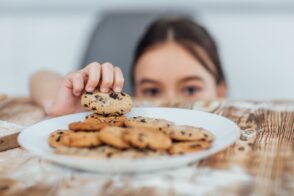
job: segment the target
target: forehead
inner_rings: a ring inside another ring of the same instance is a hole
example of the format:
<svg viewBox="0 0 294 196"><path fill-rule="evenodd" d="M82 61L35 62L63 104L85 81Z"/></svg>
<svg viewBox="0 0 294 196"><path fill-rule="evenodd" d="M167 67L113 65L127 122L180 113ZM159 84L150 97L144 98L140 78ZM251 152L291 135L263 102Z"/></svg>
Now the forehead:
<svg viewBox="0 0 294 196"><path fill-rule="evenodd" d="M153 79L158 81L167 80L170 82L180 80L185 77L190 76L197 76L203 78L203 80L212 79L212 77L199 61L194 57L185 49L181 46L175 43L171 42L155 46L143 54L139 59L137 63L135 73L135 77L136 81L137 81L143 78L148 78Z"/></svg>

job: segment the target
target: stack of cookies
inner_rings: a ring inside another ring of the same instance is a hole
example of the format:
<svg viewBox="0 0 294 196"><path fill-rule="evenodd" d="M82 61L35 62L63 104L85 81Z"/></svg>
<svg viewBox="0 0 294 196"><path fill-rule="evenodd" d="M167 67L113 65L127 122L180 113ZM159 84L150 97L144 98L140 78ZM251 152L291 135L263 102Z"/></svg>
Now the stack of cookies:
<svg viewBox="0 0 294 196"><path fill-rule="evenodd" d="M107 93L103 93L96 91L93 93L85 93L82 97L81 104L85 107L95 112L87 116L83 121L70 123L67 130L59 130L52 132L49 138L49 143L51 147L55 148L55 152L60 154L90 157L119 157L136 158L150 156L173 155L200 151L210 147L214 137L210 132L201 128L183 125L179 126L168 120L143 117L137 117L127 118L123 115L130 111L132 107L132 101L130 96L125 93L117 93L113 92Z"/></svg>

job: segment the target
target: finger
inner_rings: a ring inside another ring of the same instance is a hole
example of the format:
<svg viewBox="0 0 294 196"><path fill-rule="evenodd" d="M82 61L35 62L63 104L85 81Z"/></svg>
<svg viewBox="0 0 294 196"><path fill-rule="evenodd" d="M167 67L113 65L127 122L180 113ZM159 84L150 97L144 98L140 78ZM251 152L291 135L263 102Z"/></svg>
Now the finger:
<svg viewBox="0 0 294 196"><path fill-rule="evenodd" d="M123 87L124 81L123 73L122 72L120 68L118 67L114 67L114 77L113 90L116 92L121 92Z"/></svg>
<svg viewBox="0 0 294 196"><path fill-rule="evenodd" d="M113 69L113 65L110 63L105 63L103 64L102 65L102 80L100 90L102 92L108 92L112 86L113 84L113 77L114 73L113 75L114 70Z"/></svg>
<svg viewBox="0 0 294 196"><path fill-rule="evenodd" d="M68 73L65 77L64 81L63 82L64 86L69 89L73 89L72 79L73 79L75 72L70 72L72 73Z"/></svg>
<svg viewBox="0 0 294 196"><path fill-rule="evenodd" d="M97 86L100 80L101 70L101 65L99 63L95 62L90 64L89 64L86 69L81 72L84 72L88 77L86 87L86 91L89 92L93 92L94 90Z"/></svg>
<svg viewBox="0 0 294 196"><path fill-rule="evenodd" d="M73 73L72 79L70 80L72 80L73 90L73 94L77 96L81 95L82 92L84 88L84 81L82 73L78 72L77 71L74 75Z"/></svg>

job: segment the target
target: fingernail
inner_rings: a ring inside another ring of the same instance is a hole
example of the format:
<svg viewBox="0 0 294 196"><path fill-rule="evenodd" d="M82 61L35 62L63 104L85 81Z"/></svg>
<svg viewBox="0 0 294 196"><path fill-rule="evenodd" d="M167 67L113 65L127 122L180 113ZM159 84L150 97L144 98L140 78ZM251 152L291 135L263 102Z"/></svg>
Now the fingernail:
<svg viewBox="0 0 294 196"><path fill-rule="evenodd" d="M101 87L100 90L102 92L108 92L109 89L104 87Z"/></svg>
<svg viewBox="0 0 294 196"><path fill-rule="evenodd" d="M87 87L87 89L85 89L89 92L91 92L95 89L92 87Z"/></svg>
<svg viewBox="0 0 294 196"><path fill-rule="evenodd" d="M80 92L74 91L74 95L79 96L80 94Z"/></svg>
<svg viewBox="0 0 294 196"><path fill-rule="evenodd" d="M120 92L122 90L120 88L114 87L113 91L114 89L114 92Z"/></svg>

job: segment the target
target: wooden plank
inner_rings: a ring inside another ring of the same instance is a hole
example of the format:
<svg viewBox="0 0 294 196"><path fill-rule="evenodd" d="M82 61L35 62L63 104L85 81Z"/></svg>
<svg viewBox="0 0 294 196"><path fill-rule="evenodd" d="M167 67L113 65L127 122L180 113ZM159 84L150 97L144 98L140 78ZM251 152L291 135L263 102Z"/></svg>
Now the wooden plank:
<svg viewBox="0 0 294 196"><path fill-rule="evenodd" d="M201 167L208 167L225 168L234 165L240 166L246 171L251 174L254 180L247 187L247 192L259 195L289 195L293 195L294 189L293 179L294 173L294 111L289 111L287 112L275 110L275 106L271 109L267 108L260 108L254 111L250 108L245 108L227 107L218 111L218 113L234 121L243 129L243 133L248 130L257 135L253 140L239 140L231 147L201 162ZM243 189L241 186L239 192L241 193ZM279 109L281 106L276 105Z"/></svg>
<svg viewBox="0 0 294 196"><path fill-rule="evenodd" d="M0 151L8 150L19 146L17 142L17 137L22 127L14 124L8 123L9 122L15 123L21 125L27 125L32 124L40 120L44 119L45 115L43 111L39 108L31 103L30 99L26 98L8 98L1 104L0 117L0 131Z"/></svg>
<svg viewBox="0 0 294 196"><path fill-rule="evenodd" d="M0 152L3 151L19 147L19 145L17 141L17 137L19 133L13 133L15 134L11 134L4 136L0 137Z"/></svg>
<svg viewBox="0 0 294 196"><path fill-rule="evenodd" d="M6 122L4 121L0 121L0 152L3 151L18 147L19 146L17 142L17 137L22 128L21 126L11 123Z"/></svg>

